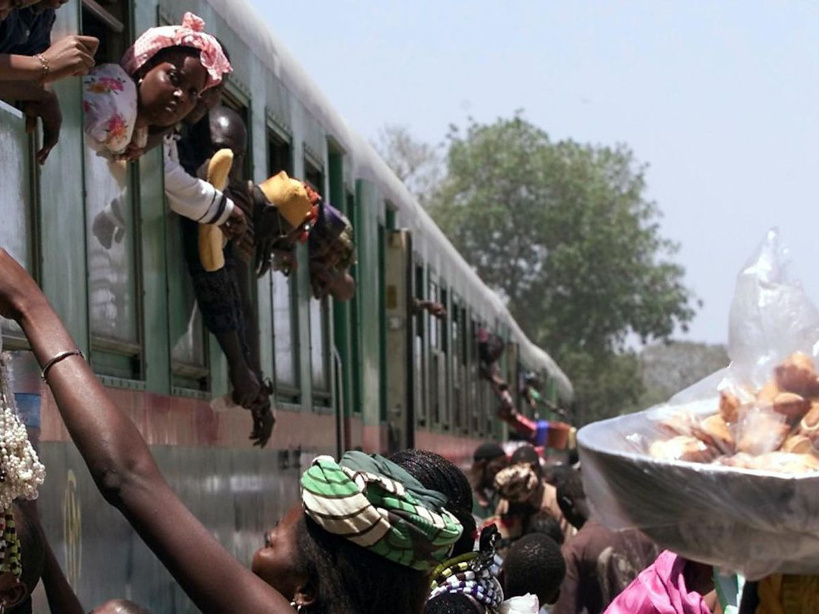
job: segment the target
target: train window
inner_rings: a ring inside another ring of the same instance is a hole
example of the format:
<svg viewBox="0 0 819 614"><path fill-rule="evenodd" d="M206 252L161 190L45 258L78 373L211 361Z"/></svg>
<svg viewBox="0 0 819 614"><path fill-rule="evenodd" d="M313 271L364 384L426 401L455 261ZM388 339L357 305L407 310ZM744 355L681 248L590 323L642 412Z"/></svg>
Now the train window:
<svg viewBox="0 0 819 614"><path fill-rule="evenodd" d="M312 386L316 403L320 405L329 405L331 396L330 383L329 300L319 300L312 297L312 291L309 303L310 325L310 358ZM325 190L323 171L310 159L305 156L304 167L305 180L324 196Z"/></svg>
<svg viewBox="0 0 819 614"><path fill-rule="evenodd" d="M477 338L478 324L474 319L470 319L470 324L469 328L471 341L469 345L470 350L468 359L469 371L469 398L468 402L469 412L469 428L472 435L481 435L479 417L481 412L479 410L480 396L479 387L480 381L478 371L478 359L475 340Z"/></svg>
<svg viewBox="0 0 819 614"><path fill-rule="evenodd" d="M276 273L273 283L273 292L275 367L277 393L280 397L292 400L299 396L299 380L298 373L299 357L298 334L298 301L296 289L296 275L285 276L280 273Z"/></svg>
<svg viewBox="0 0 819 614"><path fill-rule="evenodd" d="M85 152L85 182L94 190L86 190L86 211L89 302L89 314L93 364L98 373L126 379L143 379L140 301L139 229L134 186L136 166L106 161L87 146ZM96 61L118 61L127 46L129 2L107 2L104 6L92 0L82 0L82 32L101 39Z"/></svg>
<svg viewBox="0 0 819 614"><path fill-rule="evenodd" d="M361 303L359 297L360 290L355 293L350 303L350 340L352 364L352 392L351 397L352 403L351 414L361 414L363 406L362 387L361 329L360 316ZM346 198L348 216L356 229L359 218L354 192L348 192ZM358 281L357 265L351 269L351 275Z"/></svg>
<svg viewBox="0 0 819 614"><path fill-rule="evenodd" d="M442 393L441 370L443 363L440 349L439 328L439 319L428 314L424 317L428 323L429 355L429 401L433 424L440 425L442 421L442 403L441 399ZM427 300L434 302L440 301L438 285L431 279L428 286L428 295Z"/></svg>
<svg viewBox="0 0 819 614"><path fill-rule="evenodd" d="M271 285L273 312L274 369L276 376L276 386L278 397L289 400L297 400L299 393L298 367L299 363L298 332L298 288L295 275L285 276L280 270L271 274ZM291 144L276 131L271 129L268 133L267 145L268 153L268 176L272 176L283 170L292 176L293 164Z"/></svg>
<svg viewBox="0 0 819 614"><path fill-rule="evenodd" d="M105 62L118 62L130 44L128 37L129 28L130 2L122 0L103 0L99 2L95 0L82 0L82 30L83 34L97 37L100 42L99 47L95 55L95 59L98 64Z"/></svg>
<svg viewBox="0 0 819 614"><path fill-rule="evenodd" d="M35 236L33 221L34 220L30 184L31 162L29 152L29 142L22 113L0 101L0 167L3 173L3 188L0 192L0 212L3 222L0 226L0 244L29 271L33 272L34 261L34 243L30 238ZM18 328L10 320L2 320L2 330L6 332Z"/></svg>
<svg viewBox="0 0 819 614"><path fill-rule="evenodd" d="M310 321L311 343L310 350L311 370L314 398L320 405L329 405L330 389L329 366L329 349L328 345L329 329L329 316L328 299L319 300L312 298L310 302Z"/></svg>
<svg viewBox="0 0 819 614"><path fill-rule="evenodd" d="M452 428L452 411L450 403L450 379L452 371L449 353L450 341L450 327L448 326L449 310L448 292L446 288L442 286L439 293L439 300L447 310L447 314L442 318L439 329L440 331L440 341L441 363L439 367L441 385L442 389L441 394L441 425L446 430Z"/></svg>
<svg viewBox="0 0 819 614"><path fill-rule="evenodd" d="M428 399L427 395L428 385L428 374L426 370L426 329L425 310L417 310L414 323L415 331L414 342L415 412L418 425L428 425ZM424 266L420 264L415 266L414 283L414 293L416 299L425 300L425 273Z"/></svg>

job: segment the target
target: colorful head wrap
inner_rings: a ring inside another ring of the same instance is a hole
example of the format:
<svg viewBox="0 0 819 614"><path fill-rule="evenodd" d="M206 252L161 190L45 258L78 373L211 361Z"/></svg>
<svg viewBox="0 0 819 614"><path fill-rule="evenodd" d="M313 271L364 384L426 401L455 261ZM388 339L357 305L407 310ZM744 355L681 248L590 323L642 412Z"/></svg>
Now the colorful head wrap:
<svg viewBox="0 0 819 614"><path fill-rule="evenodd" d="M522 502L527 500L535 493L541 481L529 463L519 463L499 471L495 477L494 484L496 489L501 497L511 502Z"/></svg>
<svg viewBox="0 0 819 614"><path fill-rule="evenodd" d="M330 533L344 537L352 542L392 561L422 571L429 571L446 558L462 532L461 523L444 508L447 499L439 492L427 489L401 467L378 455L369 456L361 452L347 452L338 463L329 456L319 456L302 476L302 501L306 514L322 528Z"/></svg>
<svg viewBox="0 0 819 614"><path fill-rule="evenodd" d="M334 243L338 253L335 267L342 270L348 269L356 264L356 258L352 226L348 218L340 211L328 203L320 202L318 210L318 214L309 238L309 244L312 250L319 249L323 244Z"/></svg>
<svg viewBox="0 0 819 614"><path fill-rule="evenodd" d="M497 527L493 524L483 529L480 539L480 549L449 560L434 570L429 600L446 593L458 593L470 595L479 603L483 605L487 614L497 614L499 606L504 601L503 590L497 577L500 569L500 560L495 551L499 535Z"/></svg>
<svg viewBox="0 0 819 614"><path fill-rule="evenodd" d="M215 37L204 32L205 21L192 13L186 11L181 25L154 27L145 31L124 54L120 63L127 73L132 76L162 49L179 46L200 49L200 60L209 75L204 90L220 83L224 75L232 71L231 65Z"/></svg>

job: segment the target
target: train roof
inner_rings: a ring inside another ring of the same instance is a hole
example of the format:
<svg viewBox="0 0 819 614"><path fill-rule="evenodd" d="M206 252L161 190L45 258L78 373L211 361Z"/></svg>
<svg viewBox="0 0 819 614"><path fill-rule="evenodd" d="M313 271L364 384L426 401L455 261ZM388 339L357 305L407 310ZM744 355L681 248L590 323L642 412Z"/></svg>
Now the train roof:
<svg viewBox="0 0 819 614"><path fill-rule="evenodd" d="M366 139L352 130L315 83L286 48L266 26L253 7L245 0L206 0L208 4L251 51L258 61L266 67L339 145L350 159L355 176L375 183L384 197L397 209L400 225L412 232L414 249L447 280L449 287L473 306L483 318L508 327L513 340L519 344L521 360L528 369L546 371L556 383L560 397L568 402L574 396L571 382L547 352L530 341L520 328L499 296L484 283ZM173 0L162 0L162 6L171 15L179 11Z"/></svg>

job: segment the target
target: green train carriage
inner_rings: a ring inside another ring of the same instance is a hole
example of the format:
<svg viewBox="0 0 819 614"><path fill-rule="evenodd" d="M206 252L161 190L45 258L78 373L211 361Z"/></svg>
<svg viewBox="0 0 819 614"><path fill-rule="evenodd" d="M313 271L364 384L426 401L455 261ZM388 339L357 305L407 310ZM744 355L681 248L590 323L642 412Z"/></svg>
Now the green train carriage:
<svg viewBox="0 0 819 614"><path fill-rule="evenodd" d="M42 169L32 160L35 148L20 112L0 102L0 159L4 188L0 193L0 242L34 274L114 398L138 424L173 487L193 511L238 558L249 562L263 531L297 495L300 470L316 455L357 447L384 453L412 446L430 448L463 464L482 440L506 437L505 426L495 418L495 399L487 383L477 377L476 329L487 326L509 342L500 365L505 378L516 383L521 369L544 375L547 396L554 404L571 402L572 385L548 355L527 339L498 298L480 280L364 139L354 133L245 1L72 0L59 11L54 37L82 31L102 39L97 62L116 61L138 33L157 24L178 22L185 9L199 14L230 51L234 67L224 101L246 119L252 141L246 159L248 175L258 182L281 170L308 180L353 221L358 254L356 298L346 303L311 299L305 248L299 247L300 267L290 278L273 272L258 280L255 292L263 370L275 380L277 421L272 441L261 451L250 446L250 414L239 410L220 411L212 401L228 393L227 364L198 318L180 247L178 222L164 202L161 151L152 151L133 165L111 167L83 146L81 88L77 78L55 84L65 117L60 142ZM129 597L158 612L193 611L191 604L122 518L99 497L44 388L38 446L49 473L40 504L47 532L73 586L88 607L111 597ZM114 199L125 228L106 249L99 241L101 213ZM409 311L412 297L441 301L449 313L443 321ZM3 323L5 349L26 349L19 332ZM45 607L39 593L34 609Z"/></svg>

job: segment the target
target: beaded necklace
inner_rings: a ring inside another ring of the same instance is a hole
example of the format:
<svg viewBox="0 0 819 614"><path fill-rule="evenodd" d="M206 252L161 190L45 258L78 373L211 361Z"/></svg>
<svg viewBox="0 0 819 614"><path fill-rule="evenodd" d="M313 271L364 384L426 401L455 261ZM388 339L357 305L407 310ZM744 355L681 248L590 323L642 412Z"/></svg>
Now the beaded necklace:
<svg viewBox="0 0 819 614"><path fill-rule="evenodd" d="M25 428L19 417L9 380L7 358L0 353L0 575L8 573L19 579L22 571L19 540L16 532L12 504L16 498L31 500L38 496L38 487L44 482L45 470L30 442ZM2 349L2 339L0 339L0 352Z"/></svg>

